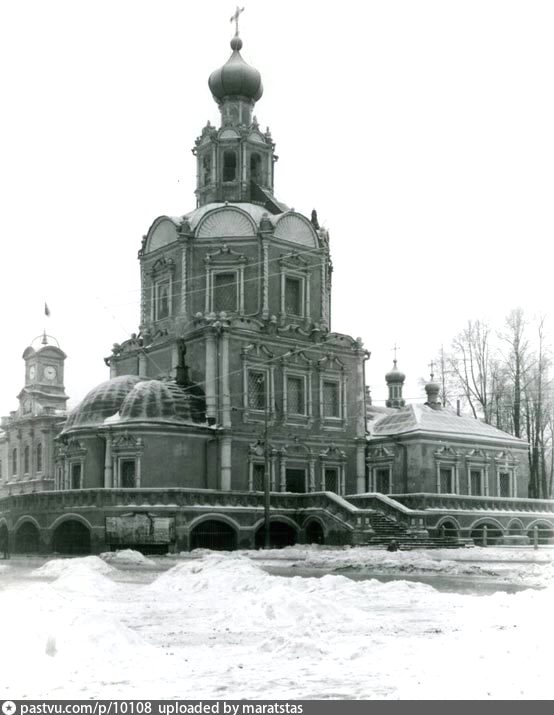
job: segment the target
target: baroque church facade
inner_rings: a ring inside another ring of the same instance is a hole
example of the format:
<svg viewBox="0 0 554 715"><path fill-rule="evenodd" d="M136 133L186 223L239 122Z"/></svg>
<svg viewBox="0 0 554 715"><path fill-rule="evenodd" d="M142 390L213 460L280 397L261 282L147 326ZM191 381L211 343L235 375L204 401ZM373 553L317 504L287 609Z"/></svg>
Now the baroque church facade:
<svg viewBox="0 0 554 715"><path fill-rule="evenodd" d="M252 112L263 91L260 73L241 58L242 41L237 34L231 42L232 53L225 65L211 74L208 85L220 111L220 126L205 125L193 148L197 166L196 208L180 217L161 216L155 219L140 246L141 303L139 332L115 347L107 359L111 379L92 390L70 416L61 434L56 487L191 487L224 490L262 490L266 458L273 492L306 492L328 490L341 494L365 490L365 419L364 364L369 355L359 339L331 331L331 263L328 232L318 224L315 211L309 219L275 198L275 145L269 130L263 132Z"/></svg>

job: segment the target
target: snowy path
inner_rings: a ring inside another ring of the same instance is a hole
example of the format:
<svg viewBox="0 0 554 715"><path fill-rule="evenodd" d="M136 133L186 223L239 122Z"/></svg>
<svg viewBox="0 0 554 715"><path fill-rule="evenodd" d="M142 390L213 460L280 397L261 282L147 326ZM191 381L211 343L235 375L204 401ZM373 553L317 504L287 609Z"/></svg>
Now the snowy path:
<svg viewBox="0 0 554 715"><path fill-rule="evenodd" d="M123 566L117 558L108 562L97 557L49 561L39 570L10 564L0 571L0 606L2 614L1 696L13 698L373 698L554 698L554 687L542 672L552 647L551 605L554 594L551 553L499 549L391 554L367 549L329 550L298 547L270 554L272 560L334 568L371 565L393 573L436 571L477 579L491 572L522 584L542 583L546 588L482 596L441 592L425 584L400 580L383 583L375 580L355 581L336 574L313 578L271 576L262 569L267 553L196 554L197 558L156 560Z"/></svg>

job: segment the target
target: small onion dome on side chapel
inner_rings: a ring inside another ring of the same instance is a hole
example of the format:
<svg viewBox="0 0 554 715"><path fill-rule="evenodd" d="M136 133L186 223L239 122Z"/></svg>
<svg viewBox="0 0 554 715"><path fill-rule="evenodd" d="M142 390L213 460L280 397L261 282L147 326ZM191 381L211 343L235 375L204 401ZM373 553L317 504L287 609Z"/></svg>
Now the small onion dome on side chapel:
<svg viewBox="0 0 554 715"><path fill-rule="evenodd" d="M405 406L405 401L402 396L402 390L406 375L397 368L397 360L394 358L392 370L388 372L385 376L386 381L389 392L389 396L386 402L386 406L389 407L399 408Z"/></svg>
<svg viewBox="0 0 554 715"><path fill-rule="evenodd" d="M432 372L430 376L430 380L425 386L425 391L427 395L427 400L424 404L433 409L438 410L442 409L442 405L439 397L440 389L440 385L434 381L434 376Z"/></svg>
<svg viewBox="0 0 554 715"><path fill-rule="evenodd" d="M231 41L232 55L223 66L211 73L208 82L210 90L216 102L220 103L225 97L234 96L244 97L257 102L263 94L263 87L259 71L245 62L240 53L243 43L237 32Z"/></svg>

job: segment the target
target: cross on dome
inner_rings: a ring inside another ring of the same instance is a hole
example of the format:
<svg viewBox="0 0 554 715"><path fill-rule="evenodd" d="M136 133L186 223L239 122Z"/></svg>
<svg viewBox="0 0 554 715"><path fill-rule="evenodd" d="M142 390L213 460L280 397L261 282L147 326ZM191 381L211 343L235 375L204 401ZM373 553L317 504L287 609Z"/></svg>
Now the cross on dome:
<svg viewBox="0 0 554 715"><path fill-rule="evenodd" d="M235 22L235 35L238 36L239 34L239 25L238 23L240 14L244 11L244 7L241 8L240 9L238 5L235 12L231 18L230 17L230 22Z"/></svg>

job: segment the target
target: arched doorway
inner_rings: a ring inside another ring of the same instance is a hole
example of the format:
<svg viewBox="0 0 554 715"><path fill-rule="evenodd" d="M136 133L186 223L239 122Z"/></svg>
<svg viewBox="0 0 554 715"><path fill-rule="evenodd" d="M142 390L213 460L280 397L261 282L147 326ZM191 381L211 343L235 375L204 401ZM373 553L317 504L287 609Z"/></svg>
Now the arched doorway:
<svg viewBox="0 0 554 715"><path fill-rule="evenodd" d="M237 547L237 534L235 529L226 522L218 520L207 520L202 522L193 528L190 535L190 549L202 548L214 550L235 550Z"/></svg>
<svg viewBox="0 0 554 715"><path fill-rule="evenodd" d="M502 537L502 531L495 523L481 523L472 530L470 535L476 545L482 546L487 545L490 546L496 544L498 539ZM486 545L485 543L485 526L486 528Z"/></svg>
<svg viewBox="0 0 554 715"><path fill-rule="evenodd" d="M455 523L451 521L444 521L438 529L439 536L447 537L452 538L458 538L458 530Z"/></svg>
<svg viewBox="0 0 554 715"><path fill-rule="evenodd" d="M90 536L90 531L82 522L73 519L62 522L54 531L52 541L52 550L57 553L68 555L77 555L90 554L91 549Z"/></svg>
<svg viewBox="0 0 554 715"><path fill-rule="evenodd" d="M39 531L36 525L32 522L26 521L18 528L15 534L14 547L14 551L17 553L25 554L38 553L39 551L40 539Z"/></svg>
<svg viewBox="0 0 554 715"><path fill-rule="evenodd" d="M282 548L296 544L297 540L297 531L289 524L285 522L277 520L272 520L270 524L270 546L273 548ZM265 529L263 524L256 530L255 541L256 548L263 548L265 541Z"/></svg>
<svg viewBox="0 0 554 715"><path fill-rule="evenodd" d="M0 558L4 556L5 553L8 553L9 549L9 533L6 524L2 524L0 527Z"/></svg>
<svg viewBox="0 0 554 715"><path fill-rule="evenodd" d="M324 534L323 529L321 525L318 521L312 519L307 525L305 530L306 536L306 544L324 544Z"/></svg>
<svg viewBox="0 0 554 715"><path fill-rule="evenodd" d="M517 521L512 521L509 525L508 530L508 534L512 536L516 536L523 535L523 531L521 523Z"/></svg>
<svg viewBox="0 0 554 715"><path fill-rule="evenodd" d="M545 522L541 522L536 524L532 527L528 529L527 533L532 545L534 542L534 538L535 532L534 527L537 526L537 538L539 544L545 544L549 543L551 539L554 539L554 531L552 525Z"/></svg>

